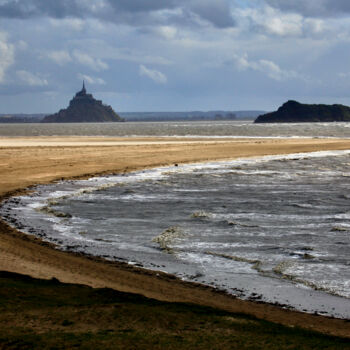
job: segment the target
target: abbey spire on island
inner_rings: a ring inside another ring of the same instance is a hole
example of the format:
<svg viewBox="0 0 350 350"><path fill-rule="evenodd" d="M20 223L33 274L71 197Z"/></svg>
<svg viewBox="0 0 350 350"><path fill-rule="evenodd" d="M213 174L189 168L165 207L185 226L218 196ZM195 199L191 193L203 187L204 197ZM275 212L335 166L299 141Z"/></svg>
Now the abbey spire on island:
<svg viewBox="0 0 350 350"><path fill-rule="evenodd" d="M111 106L104 105L101 100L96 100L92 94L88 94L85 87L85 83L83 80L83 85L82 90L76 93L66 109L62 109L58 112L54 114L46 116L41 122L48 123L68 123L91 122L119 122L124 121L112 108Z"/></svg>

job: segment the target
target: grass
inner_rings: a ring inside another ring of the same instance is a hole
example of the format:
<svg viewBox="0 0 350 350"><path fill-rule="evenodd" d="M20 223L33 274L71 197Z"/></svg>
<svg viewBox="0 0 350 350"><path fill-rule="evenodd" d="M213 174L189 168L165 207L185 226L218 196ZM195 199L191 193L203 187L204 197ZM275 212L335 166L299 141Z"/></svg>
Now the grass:
<svg viewBox="0 0 350 350"><path fill-rule="evenodd" d="M289 328L242 314L234 314L206 307L182 303L167 303L145 298L139 295L118 292L110 289L94 289L86 286L60 283L56 280L41 280L22 275L5 272L0 272L0 349L185 349L346 349L350 349L350 340L325 335L296 328Z"/></svg>

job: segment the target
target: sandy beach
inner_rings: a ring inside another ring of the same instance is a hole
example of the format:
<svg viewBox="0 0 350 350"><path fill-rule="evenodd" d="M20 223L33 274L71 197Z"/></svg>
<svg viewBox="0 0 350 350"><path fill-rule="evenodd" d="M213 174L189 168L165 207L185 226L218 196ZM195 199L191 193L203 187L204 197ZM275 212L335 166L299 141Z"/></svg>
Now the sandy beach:
<svg viewBox="0 0 350 350"><path fill-rule="evenodd" d="M0 194L1 198L22 193L35 184L43 184L63 179L84 178L97 175L128 172L145 168L193 162L200 162L277 154L350 149L350 139L287 139L173 138L114 138L92 137L14 137L12 138L0 138ZM271 305L254 302L242 301L208 287L184 282L166 274L147 271L120 263L107 262L100 259L62 252L34 237L24 235L0 221L0 270L26 274L33 277L50 279L54 277L63 282L84 284L94 287L107 287L126 292L138 293L158 300L188 302L214 307L229 311L246 313L260 318L290 326L297 326L339 336L350 337L350 323L344 320L334 319L287 310Z"/></svg>

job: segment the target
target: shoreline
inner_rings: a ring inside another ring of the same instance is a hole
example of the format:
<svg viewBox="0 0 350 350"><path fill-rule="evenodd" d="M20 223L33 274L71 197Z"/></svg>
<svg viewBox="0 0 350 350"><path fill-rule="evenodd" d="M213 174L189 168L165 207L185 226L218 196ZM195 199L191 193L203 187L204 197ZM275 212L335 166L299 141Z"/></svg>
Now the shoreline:
<svg viewBox="0 0 350 350"><path fill-rule="evenodd" d="M124 263L116 263L76 253L57 251L52 244L43 242L38 238L21 233L0 221L0 270L22 273L41 278L56 278L63 282L80 283L95 287L109 287L122 291L136 293L160 300L187 302L209 306L229 311L244 313L281 324L316 330L329 334L350 337L350 323L346 320L338 319L288 310L268 304L241 300L227 294L197 283L185 282L171 275L138 268ZM27 186L22 186L18 178L10 187L0 183L0 201L11 195L23 194L31 185L53 182L63 178L67 180L116 173L121 173L164 165L202 161L233 159L239 157L341 149L350 149L350 141L333 139L296 139L250 140L242 142L241 140L225 141L221 143L209 143L204 140L198 142L177 144L178 150L174 151L174 144L163 143L158 137L155 143L141 143L137 145L99 146L93 145L86 149L93 153L97 147L106 152L106 148L111 152L125 155L125 148L132 148L131 153L147 148L149 158L126 159L123 164L118 164L114 170L110 168L111 164L108 160L98 165L95 172L85 172L81 161L79 170L69 164L80 155L76 154L64 159L61 153L67 148L78 151L87 150L81 146L66 146L62 140L62 146L34 146L27 148L27 152L33 151L39 158L46 150L52 158L62 156L57 166L64 165L60 175L50 169L49 174L43 175L47 169L47 163L37 167L33 177L33 167L30 180L26 179ZM15 153L20 150L25 153L23 147L16 148L10 147L0 147L0 160L4 161L2 152L11 151ZM202 146L212 151L212 153L203 154ZM168 151L175 153L169 157ZM11 173L11 166L7 171Z"/></svg>

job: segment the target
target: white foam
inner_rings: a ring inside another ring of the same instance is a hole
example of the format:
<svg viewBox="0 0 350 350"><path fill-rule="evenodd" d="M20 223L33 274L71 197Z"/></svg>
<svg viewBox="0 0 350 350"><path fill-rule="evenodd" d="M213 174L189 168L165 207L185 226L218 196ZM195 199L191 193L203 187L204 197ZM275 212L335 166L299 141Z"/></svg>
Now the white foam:
<svg viewBox="0 0 350 350"><path fill-rule="evenodd" d="M243 165L253 165L258 163L267 162L275 160L286 160L301 159L316 158L332 156L340 156L350 154L350 150L342 150L340 151L325 151L289 154L283 155L275 155L245 158L239 158L228 161L219 161L203 163L194 163L181 165L180 167L170 166L161 167L132 173L125 176L121 175L116 175L91 178L87 180L70 181L70 183L75 183L81 186L78 190L63 191L57 190L50 193L47 200L57 199L85 195L103 189L110 187L144 181L157 180L164 178L175 173L187 173L194 172L199 170L204 171L215 171L215 173L226 172L232 171L229 167ZM256 171L245 171L241 173L252 174L270 175L277 172L265 171ZM281 172L280 175L286 177L292 177L286 172ZM90 185L94 182L94 186ZM87 184L90 186L83 186ZM233 170L237 172L238 170Z"/></svg>
<svg viewBox="0 0 350 350"><path fill-rule="evenodd" d="M334 217L334 218L339 219L350 219L350 212L345 212L347 213L336 214Z"/></svg>
<svg viewBox="0 0 350 350"><path fill-rule="evenodd" d="M28 208L35 209L42 207L44 202L42 201L40 202L36 202L28 203L27 206ZM26 207L19 207L17 208L22 210L22 209ZM15 207L14 209L16 209Z"/></svg>

